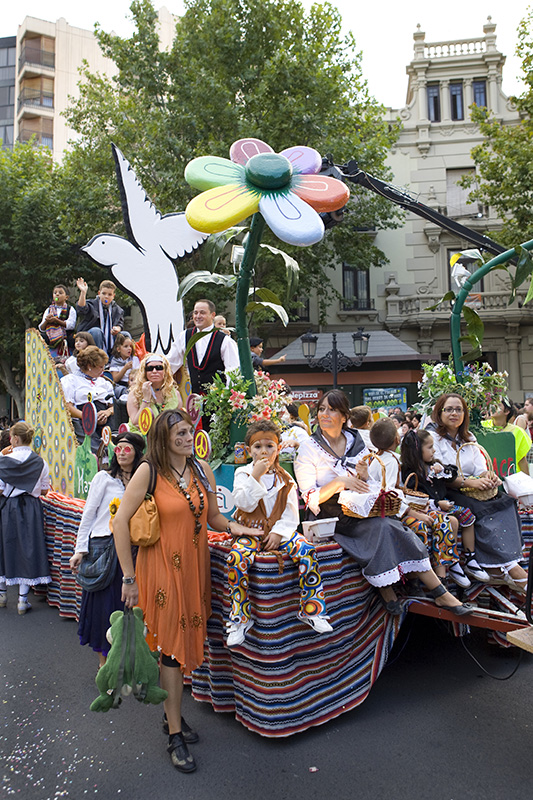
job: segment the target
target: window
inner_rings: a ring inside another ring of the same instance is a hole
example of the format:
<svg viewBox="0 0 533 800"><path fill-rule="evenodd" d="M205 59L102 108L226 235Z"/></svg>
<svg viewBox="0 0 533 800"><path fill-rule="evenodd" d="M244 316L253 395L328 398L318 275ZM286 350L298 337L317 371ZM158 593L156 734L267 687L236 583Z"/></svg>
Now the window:
<svg viewBox="0 0 533 800"><path fill-rule="evenodd" d="M440 94L440 89L439 84L428 84L427 89L428 115L429 120L433 122L441 122Z"/></svg>
<svg viewBox="0 0 533 800"><path fill-rule="evenodd" d="M343 295L342 306L343 310L368 310L374 308L374 303L370 296L370 290L369 271L364 269L359 269L343 263Z"/></svg>
<svg viewBox="0 0 533 800"><path fill-rule="evenodd" d="M295 310L295 315L299 321L310 321L310 303L309 298L300 298L298 304L297 308Z"/></svg>
<svg viewBox="0 0 533 800"><path fill-rule="evenodd" d="M2 141L2 146L5 148L11 148L13 143L13 125L0 125L0 138Z"/></svg>
<svg viewBox="0 0 533 800"><path fill-rule="evenodd" d="M474 80L472 84L473 90L473 101L477 106L482 107L487 107L486 88L486 84L485 80Z"/></svg>
<svg viewBox="0 0 533 800"><path fill-rule="evenodd" d="M453 121L464 120L463 91L462 82L450 83L450 97L451 117Z"/></svg>
<svg viewBox="0 0 533 800"><path fill-rule="evenodd" d="M468 203L468 199L471 189L458 186L458 181L465 176L474 176L474 170L470 168L462 169L446 169L446 196L447 216L454 218L466 216L477 216L478 209L478 205L474 203Z"/></svg>

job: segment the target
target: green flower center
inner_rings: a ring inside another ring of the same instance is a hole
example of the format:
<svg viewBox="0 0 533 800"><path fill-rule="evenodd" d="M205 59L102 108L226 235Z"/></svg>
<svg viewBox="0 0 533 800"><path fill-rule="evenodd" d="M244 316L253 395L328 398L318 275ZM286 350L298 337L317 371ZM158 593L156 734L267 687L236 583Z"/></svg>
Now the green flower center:
<svg viewBox="0 0 533 800"><path fill-rule="evenodd" d="M272 153L258 154L251 157L245 167L246 179L255 186L262 189L278 189L287 185L292 177L292 165L286 157Z"/></svg>

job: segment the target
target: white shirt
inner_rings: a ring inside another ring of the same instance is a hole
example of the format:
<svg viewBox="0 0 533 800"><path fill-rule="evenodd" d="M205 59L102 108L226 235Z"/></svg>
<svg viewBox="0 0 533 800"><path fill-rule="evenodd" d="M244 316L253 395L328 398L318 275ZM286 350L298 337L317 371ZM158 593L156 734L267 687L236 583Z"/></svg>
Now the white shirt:
<svg viewBox="0 0 533 800"><path fill-rule="evenodd" d="M262 498L268 518L272 512L278 493L284 484L278 479L274 486L275 475L266 473L258 482L251 474L253 463L237 468L234 475L234 484L232 493L236 507L247 513L253 512ZM272 527L271 532L280 535L283 541L288 541L293 535L299 523L298 495L294 482L289 492L286 505L280 518Z"/></svg>
<svg viewBox="0 0 533 800"><path fill-rule="evenodd" d="M76 323L77 318L77 314L74 306L70 306L69 314L66 320L66 326L65 330L69 331L74 330ZM41 322L38 327L40 331L45 331L45 319L50 313L50 305L44 312Z"/></svg>
<svg viewBox="0 0 533 800"><path fill-rule="evenodd" d="M48 464L43 460L43 467L39 478L31 492L27 493L35 497L39 497L43 491L48 491L50 488L50 478ZM12 452L0 457L1 458L11 458L22 463L26 461L33 451L29 446L22 445L14 448ZM14 497L25 493L22 489L14 488L0 479L0 490L5 496Z"/></svg>
<svg viewBox="0 0 533 800"><path fill-rule="evenodd" d="M345 459L343 466L341 458L337 458L323 449L313 438L309 438L300 444L297 457L294 463L294 468L299 488L307 507L317 516L320 511L319 499L320 493L320 488L336 478L355 474L355 467L361 458L369 454L368 450L364 448L355 456ZM351 436L357 433L354 429L353 434L343 431L347 444L347 448L352 444Z"/></svg>
<svg viewBox="0 0 533 800"><path fill-rule="evenodd" d="M99 401L110 405L113 401L113 386L109 381L101 377L91 380L82 373L80 375L74 374L70 374L61 378L61 384L66 402L78 406L88 402L88 394L90 394L92 402Z"/></svg>
<svg viewBox="0 0 533 800"><path fill-rule="evenodd" d="M309 438L309 435L305 429L298 425L296 423L282 432L281 436L282 452L287 453L295 453L302 442Z"/></svg>
<svg viewBox="0 0 533 800"><path fill-rule="evenodd" d="M109 528L110 516L109 504L116 498L122 498L125 490L123 483L119 478L114 478L104 470L98 472L91 482L76 540L75 553L88 553L89 538L108 536L111 532Z"/></svg>
<svg viewBox="0 0 533 800"><path fill-rule="evenodd" d="M221 346L221 356L225 369L226 373L240 368L240 364L237 345L230 336L224 334L224 339ZM182 331L178 336L177 340L173 343L167 357L173 373L174 373L183 365L186 346L186 331ZM213 336L206 336L199 339L195 346L196 355L198 363L201 364ZM217 330L213 325L203 330L212 332Z"/></svg>
<svg viewBox="0 0 533 800"><path fill-rule="evenodd" d="M368 450L375 452L377 449L372 443L370 439L370 429L357 429L365 444Z"/></svg>
<svg viewBox="0 0 533 800"><path fill-rule="evenodd" d="M459 458L461 469L465 477L476 477L480 475L488 469L486 460L477 446L467 446L460 450ZM435 447L435 460L445 464L457 465L457 455L458 449L453 442L448 439L437 434L436 431L431 430L431 434L433 438ZM477 442L475 438L471 433L471 442Z"/></svg>
<svg viewBox="0 0 533 800"><path fill-rule="evenodd" d="M378 456L385 466L385 489L389 491L394 490L402 499L402 503L397 516L401 517L407 512L409 508L408 504L404 501L404 492L399 488L400 478L400 461L398 456L394 452L386 451ZM369 479L377 482L382 486L382 471L380 463L376 459L372 459L368 467Z"/></svg>
<svg viewBox="0 0 533 800"><path fill-rule="evenodd" d="M78 365L77 360L77 355L72 355L66 359L65 363L65 367L68 371L69 374L79 375L83 375Z"/></svg>

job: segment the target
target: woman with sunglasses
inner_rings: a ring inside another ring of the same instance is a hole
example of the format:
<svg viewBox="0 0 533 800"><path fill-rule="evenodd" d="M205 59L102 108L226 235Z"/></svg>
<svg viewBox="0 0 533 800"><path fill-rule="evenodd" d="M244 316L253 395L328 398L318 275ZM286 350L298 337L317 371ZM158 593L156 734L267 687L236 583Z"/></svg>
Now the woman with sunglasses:
<svg viewBox="0 0 533 800"><path fill-rule="evenodd" d="M134 433L126 432L116 436L114 453L108 471L99 471L91 482L77 536L75 551L70 560L71 569L75 575L86 554L97 555L104 550L112 537L109 525L111 517L110 505L113 501L120 500L143 455L145 443L143 437ZM123 610L124 605L121 599L122 587L122 572L117 561L110 583L105 588L90 592L83 589L82 596L78 632L81 645L89 644L99 656L99 668L105 664L110 645L106 638L110 614L116 610Z"/></svg>
<svg viewBox="0 0 533 800"><path fill-rule="evenodd" d="M518 592L525 592L527 581L527 572L517 563L522 557L522 541L520 523L515 500L505 493L500 493L491 499L479 500L460 492L465 488L489 489L501 485L500 479L488 472L485 459L479 448L475 446L476 438L469 430L469 412L465 400L457 394L444 394L437 399L432 412L431 423L426 426L432 433L435 449L435 459L443 464L456 465L459 452L459 463L463 477L457 477L450 481L447 498L456 504L469 508L476 518L475 527L476 557L478 564L490 575L490 583L497 585L506 585ZM472 554L466 551L465 572L471 577L468 567L468 561ZM467 442L474 443L472 447L459 448Z"/></svg>
<svg viewBox="0 0 533 800"><path fill-rule="evenodd" d="M163 729L169 734L168 749L173 766L181 772L193 772L197 767L187 745L198 741L198 735L184 721L181 715L183 675L188 675L204 662L204 644L207 634L207 621L211 614L211 579L207 529L227 532L229 536L257 535L258 530L246 527L222 515L218 507L214 475L208 464L195 458L193 454L193 426L190 418L182 409L178 412L165 410L157 417L148 434L147 462L141 465L124 495L113 525L117 553L124 573L122 597L127 607L141 605L148 633L146 638L151 649L160 651L161 687L168 692ZM160 538L153 546L140 547L135 570L129 543L129 522L143 501L151 482L150 465L155 468L157 479L153 496L159 512Z"/></svg>
<svg viewBox="0 0 533 800"><path fill-rule="evenodd" d="M155 419L162 411L176 409L184 405L179 391L174 381L169 361L164 356L157 354L147 354L141 362L128 396L127 407L130 423L129 427L132 432L139 433L138 422L141 412L146 408L150 408Z"/></svg>

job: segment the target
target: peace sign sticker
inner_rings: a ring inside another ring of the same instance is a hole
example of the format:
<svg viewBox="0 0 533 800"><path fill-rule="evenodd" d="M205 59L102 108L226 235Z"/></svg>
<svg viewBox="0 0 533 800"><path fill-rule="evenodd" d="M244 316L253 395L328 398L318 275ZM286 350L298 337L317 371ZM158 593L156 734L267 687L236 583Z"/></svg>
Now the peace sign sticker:
<svg viewBox="0 0 533 800"><path fill-rule="evenodd" d="M102 442L106 447L109 443L111 439L111 429L109 426L105 426L102 430L101 434Z"/></svg>
<svg viewBox="0 0 533 800"><path fill-rule="evenodd" d="M153 421L153 414L150 408L145 408L140 413L138 422L138 426L141 432L146 436L150 429Z"/></svg>
<svg viewBox="0 0 533 800"><path fill-rule="evenodd" d="M196 423L200 415L200 411L202 403L201 395L195 394L190 394L187 399L186 406L186 410L191 419L192 423Z"/></svg>
<svg viewBox="0 0 533 800"><path fill-rule="evenodd" d="M207 432L202 429L197 431L194 437L194 450L197 457L203 460L209 459L212 449L210 438Z"/></svg>
<svg viewBox="0 0 533 800"><path fill-rule="evenodd" d="M97 410L93 402L88 402L84 404L82 412L82 427L86 435L91 436L95 432L97 425Z"/></svg>

